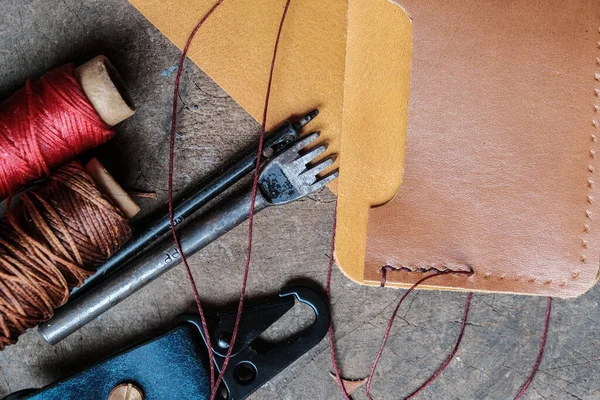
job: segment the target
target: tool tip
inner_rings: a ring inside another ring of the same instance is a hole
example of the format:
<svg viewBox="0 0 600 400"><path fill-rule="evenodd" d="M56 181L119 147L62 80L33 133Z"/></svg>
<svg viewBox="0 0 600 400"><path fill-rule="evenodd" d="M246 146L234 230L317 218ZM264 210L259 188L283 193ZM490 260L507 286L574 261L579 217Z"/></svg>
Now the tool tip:
<svg viewBox="0 0 600 400"><path fill-rule="evenodd" d="M318 109L314 109L304 116L302 117L293 124L293 127L297 130L299 130L306 125L311 121L319 114L319 110Z"/></svg>
<svg viewBox="0 0 600 400"><path fill-rule="evenodd" d="M313 119L319 114L319 110L317 109L315 109L311 111L306 115L308 116L312 119Z"/></svg>

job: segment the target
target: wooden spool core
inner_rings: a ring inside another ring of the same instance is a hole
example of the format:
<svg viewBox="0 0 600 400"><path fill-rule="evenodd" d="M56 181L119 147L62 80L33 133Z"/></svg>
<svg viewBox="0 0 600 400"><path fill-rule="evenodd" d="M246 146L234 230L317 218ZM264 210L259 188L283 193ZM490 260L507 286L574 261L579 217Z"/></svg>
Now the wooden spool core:
<svg viewBox="0 0 600 400"><path fill-rule="evenodd" d="M111 127L132 116L135 112L135 108L131 99L120 76L116 70L105 56L100 55L74 69L74 75L82 87L85 94L102 120Z"/></svg>
<svg viewBox="0 0 600 400"><path fill-rule="evenodd" d="M108 197L116 207L120 209L124 216L129 219L133 218L140 210L140 207L133 201L129 195L116 181L97 159L94 158L85 165L84 169L90 176L98 187L98 189Z"/></svg>
<svg viewBox="0 0 600 400"><path fill-rule="evenodd" d="M80 84L86 96L102 120L111 127L132 116L135 112L135 108L122 80L115 68L105 56L100 55L74 69L74 76ZM139 212L139 207L107 171L98 160L94 158L85 165L85 170L92 178L98 187L123 213L129 220Z"/></svg>

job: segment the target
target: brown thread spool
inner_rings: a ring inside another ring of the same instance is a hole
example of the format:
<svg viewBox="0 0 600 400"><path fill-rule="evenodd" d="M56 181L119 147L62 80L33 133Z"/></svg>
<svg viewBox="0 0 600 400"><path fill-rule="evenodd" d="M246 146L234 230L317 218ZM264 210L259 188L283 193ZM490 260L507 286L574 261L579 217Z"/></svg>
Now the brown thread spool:
<svg viewBox="0 0 600 400"><path fill-rule="evenodd" d="M43 185L21 194L19 203L12 209L8 209L5 216L0 222L0 349L15 342L18 336L26 330L51 317L55 308L65 303L72 288L79 285L94 272L96 267L101 264L130 238L131 230L125 216L100 190L78 162L71 162L54 172Z"/></svg>

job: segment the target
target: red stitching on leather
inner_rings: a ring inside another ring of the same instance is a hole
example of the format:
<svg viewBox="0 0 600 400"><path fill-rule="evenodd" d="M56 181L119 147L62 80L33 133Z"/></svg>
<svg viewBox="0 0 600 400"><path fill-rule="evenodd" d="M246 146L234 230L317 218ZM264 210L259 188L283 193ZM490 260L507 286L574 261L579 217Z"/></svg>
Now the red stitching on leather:
<svg viewBox="0 0 600 400"><path fill-rule="evenodd" d="M387 272L390 271L397 272L395 271L404 272L418 272L423 273L433 272L436 274L466 274L471 275L475 272L470 268L467 270L456 270L445 267L442 269L434 266L424 267L417 267L414 269L404 266L399 267L395 267L388 265L384 265L386 266L381 267L381 282L379 286L384 287L387 281Z"/></svg>

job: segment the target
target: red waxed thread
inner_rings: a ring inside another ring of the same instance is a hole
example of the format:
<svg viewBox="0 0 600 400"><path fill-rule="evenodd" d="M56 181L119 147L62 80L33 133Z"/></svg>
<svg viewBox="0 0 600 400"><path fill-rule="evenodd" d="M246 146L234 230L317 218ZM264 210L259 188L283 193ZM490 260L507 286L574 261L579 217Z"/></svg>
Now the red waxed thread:
<svg viewBox="0 0 600 400"><path fill-rule="evenodd" d="M258 187L258 182L260 171L260 161L263 150L263 146L266 129L267 117L273 77L280 38L285 20L291 1L287 0L283 12L278 29L273 51L271 62L263 112L257 155L256 167L254 172L251 201L249 216L248 233L247 254L241 291L239 300L237 313L232 334L231 343L226 354L219 376L212 390L211 396L211 400L215 397L218 386L222 379L229 362L234 346L236 339L242 314L245 294L250 266L252 250L253 222L254 222L255 203Z"/></svg>
<svg viewBox="0 0 600 400"><path fill-rule="evenodd" d="M533 380L539 368L543 355L546 343L549 328L551 313L552 297L547 297L547 303L545 321L544 330L537 359L530 375L515 398L515 400L521 399L524 394Z"/></svg>
<svg viewBox="0 0 600 400"><path fill-rule="evenodd" d="M384 334L383 339L370 371L366 384L366 392L368 399L373 400L370 392L372 380L377 366L379 362L388 339L395 319L401 305L410 293L417 287L424 282L437 276L449 274L466 274L471 275L473 271L448 271L434 272L433 274L426 276L419 280L408 289L400 299L391 316ZM425 385L429 385L434 379L430 379ZM464 324L460 335L462 338L462 330L464 328ZM385 266L382 270L382 273L385 269Z"/></svg>
<svg viewBox="0 0 600 400"><path fill-rule="evenodd" d="M472 298L473 294L474 293L470 292L467 297L462 324L458 338L453 349L446 359L433 375L417 389L412 393L406 397L406 400L411 399L423 390L433 382L445 369L450 363L456 354L461 343L464 333L467 321L470 305Z"/></svg>
<svg viewBox="0 0 600 400"><path fill-rule="evenodd" d="M328 332L328 337L333 369L335 374L336 380L344 397L344 399L349 400L350 398L343 383L337 362L334 340L333 321L331 317ZM336 200L332 230L328 269L326 283L326 292L328 303L331 304L331 280L333 265L335 246L335 242L337 226L337 210L338 204Z"/></svg>
<svg viewBox="0 0 600 400"><path fill-rule="evenodd" d="M291 0L287 0L279 27L272 59L259 142L257 167L254 176L252 192L252 199L249 218L248 247L241 293L231 343L218 379L214 383L214 372L212 348L208 331L197 288L186 258L181 248L174 226L173 203L173 190L174 136L176 128L178 93L183 64L192 41L195 35L201 26L224 0L219 0L195 27L190 36L183 51L175 82L172 121L170 136L169 179L169 209L174 240L181 255L194 293L195 300L201 316L203 329L207 338L211 372L211 400L215 398L217 390L230 359L240 323L251 257L252 243L253 219L259 172L259 164L263 146L271 87L277 51L282 29ZM374 373L390 334L392 326L398 311L405 298L419 285L425 281L436 276L449 273L464 274L471 274L471 271L434 271L434 274L425 277L415 283L402 297L396 307L389 322L380 348L371 369L366 386L366 395L371 400L370 388ZM406 398L412 398L435 380L444 370L457 352L463 336L473 293L469 293L465 307L464 317L458 339L451 353L433 375L420 387ZM551 298L548 299L544 334L536 363L530 376L515 399L520 399L527 389L536 374L543 355L550 320ZM333 337L333 326L331 322L328 331L332 362L336 379L345 399L350 399L343 384L338 366ZM331 280L336 229L336 217L334 220L326 285L328 301L331 302ZM387 270L384 266L382 270L382 281L381 286L385 286Z"/></svg>
<svg viewBox="0 0 600 400"><path fill-rule="evenodd" d="M68 64L49 72L36 81L27 81L24 87L0 105L0 198L5 198L35 180L47 176L52 168L63 164L82 152L102 144L111 138L114 133L100 118L73 75L73 65Z"/></svg>
<svg viewBox="0 0 600 400"><path fill-rule="evenodd" d="M205 316L196 284L186 257L182 249L175 229L174 218L173 195L174 158L175 144L175 134L177 122L178 110L178 96L181 77L185 60L191 44L197 32L204 23L210 16L221 4L225 0L218 0L213 6L202 18L197 24L191 33L182 52L176 76L174 89L171 128L169 134L170 139L169 158L168 189L168 202L169 214L173 239L184 264L188 278L191 284L194 297L201 319L202 328L206 338L207 350L209 359L211 388L213 388L215 380L214 361L213 351Z"/></svg>
<svg viewBox="0 0 600 400"><path fill-rule="evenodd" d="M372 367L366 383L366 393L368 398L372 400L370 389L375 370L380 359L384 348L389 336L394 320L401 305L407 296L419 285L425 281L436 276L450 273L459 274L472 274L472 271L445 271L433 270L434 273L423 278L415 283L400 299L391 317L385 332L383 340ZM452 351L435 373L420 387L405 399L410 399L420 392L435 380L449 364L458 350L465 330L468 314L473 293L469 293L466 301L465 310L458 339ZM337 362L337 357L334 344L334 339L333 324L330 323L328 334L332 363L338 385L345 400L351 400L342 381L341 376ZM336 224L337 226L336 218L334 218L327 276L326 283L326 290L329 303L331 303L331 279L333 267L333 256L335 248ZM385 286L388 268L385 265L382 269L382 274L381 287ZM337 204L336 202L335 214L337 217Z"/></svg>
<svg viewBox="0 0 600 400"><path fill-rule="evenodd" d="M230 345L219 375L216 381L214 381L214 360L211 343L202 308L197 288L190 269L174 228L173 199L173 192L172 188L173 180L174 150L179 84L183 65L190 45L196 33L206 20L224 0L219 0L195 27L190 36L183 51L175 82L171 130L170 134L169 173L169 189L168 194L169 208L173 237L187 271L188 277L192 286L196 303L201 316L203 328L207 339L211 374L211 400L215 398L220 383L229 362L239 328L241 318L251 259L252 245L253 220L258 183L260 163L266 129L267 116L273 76L278 46L283 26L291 0L287 0L280 23L275 43L269 76L258 148L257 153L257 163L254 175L249 220L247 255L239 303Z"/></svg>

